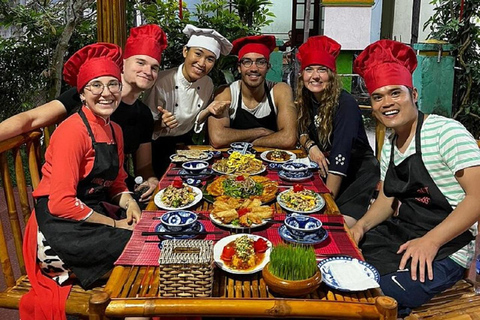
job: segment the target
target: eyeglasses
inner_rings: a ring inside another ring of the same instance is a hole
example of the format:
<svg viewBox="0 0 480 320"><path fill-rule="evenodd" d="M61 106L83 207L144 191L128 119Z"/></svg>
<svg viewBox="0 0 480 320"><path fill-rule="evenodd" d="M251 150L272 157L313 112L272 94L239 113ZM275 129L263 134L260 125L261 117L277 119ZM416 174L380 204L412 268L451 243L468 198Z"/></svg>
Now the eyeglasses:
<svg viewBox="0 0 480 320"><path fill-rule="evenodd" d="M263 68L267 66L268 65L268 61L266 59L262 58L263 59L258 59L254 61L250 59L241 59L240 62L244 67L249 68L255 63L255 65L259 68Z"/></svg>
<svg viewBox="0 0 480 320"><path fill-rule="evenodd" d="M85 89L88 89L94 95L101 95L106 87L107 87L111 94L115 94L121 91L122 87L122 83L118 81L111 81L107 84L106 85L99 81L95 81L85 86Z"/></svg>

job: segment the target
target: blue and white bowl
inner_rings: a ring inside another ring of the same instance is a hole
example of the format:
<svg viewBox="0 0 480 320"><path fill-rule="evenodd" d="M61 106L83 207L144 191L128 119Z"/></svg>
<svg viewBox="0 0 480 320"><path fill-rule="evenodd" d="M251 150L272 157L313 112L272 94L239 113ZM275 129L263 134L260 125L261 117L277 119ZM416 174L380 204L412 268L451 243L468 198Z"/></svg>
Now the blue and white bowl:
<svg viewBox="0 0 480 320"><path fill-rule="evenodd" d="M193 160L195 161L189 161L182 164L182 167L186 170L193 173L199 173L205 169L208 168L209 164L207 161Z"/></svg>
<svg viewBox="0 0 480 320"><path fill-rule="evenodd" d="M161 216L161 221L164 225L167 230L174 232L178 232L187 231L191 229L197 221L198 216L194 212L183 210L178 210L176 211L171 211L167 212Z"/></svg>
<svg viewBox="0 0 480 320"><path fill-rule="evenodd" d="M310 168L309 165L302 163L297 162L293 162L287 161L286 163L282 164L282 170L289 172L308 172Z"/></svg>
<svg viewBox="0 0 480 320"><path fill-rule="evenodd" d="M186 184L197 187L200 185L201 185L202 181L201 179L189 178L187 178L184 180Z"/></svg>
<svg viewBox="0 0 480 320"><path fill-rule="evenodd" d="M284 223L290 233L294 238L301 239L310 234L316 233L320 230L322 226L322 222L318 219L314 217L310 216L293 213L289 215L285 218Z"/></svg>
<svg viewBox="0 0 480 320"><path fill-rule="evenodd" d="M230 148L237 151L241 151L242 150L246 147L246 150L248 150L252 149L253 145L252 143L248 142L234 142L230 144Z"/></svg>
<svg viewBox="0 0 480 320"><path fill-rule="evenodd" d="M212 157L213 158L220 158L222 156L222 152L217 150L213 150L208 152Z"/></svg>

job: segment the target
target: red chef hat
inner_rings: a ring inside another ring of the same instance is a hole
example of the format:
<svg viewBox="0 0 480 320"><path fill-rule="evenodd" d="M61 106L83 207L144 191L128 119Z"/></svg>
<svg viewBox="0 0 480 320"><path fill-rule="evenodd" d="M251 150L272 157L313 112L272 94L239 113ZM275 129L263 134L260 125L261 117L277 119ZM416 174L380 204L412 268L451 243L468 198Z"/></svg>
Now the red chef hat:
<svg viewBox="0 0 480 320"><path fill-rule="evenodd" d="M97 43L86 46L74 53L64 65L63 73L64 79L69 85L78 87L76 88L79 93L89 81L95 78L103 76L112 76L121 81L121 71L123 66L122 51L120 47L114 44L108 43Z"/></svg>
<svg viewBox="0 0 480 320"><path fill-rule="evenodd" d="M256 36L249 36L237 39L233 41L233 47L231 53L238 55L239 61L246 53L257 53L263 55L268 61L271 52L275 49L276 45L276 41L274 36L268 35L260 35Z"/></svg>
<svg viewBox="0 0 480 320"><path fill-rule="evenodd" d="M367 88L370 94L380 87L391 85L404 85L411 88L413 87L412 78L412 74L417 65L417 59L415 53L412 48L402 43L390 40L379 40L365 48L356 59L354 62L353 71L363 77Z"/></svg>
<svg viewBox="0 0 480 320"><path fill-rule="evenodd" d="M300 46L298 50L297 57L301 64L301 70L304 70L307 66L314 65L320 65L325 66L332 70L332 71L336 72L336 59L340 52L341 45L334 40L326 36L314 36L309 38L308 38L306 42Z"/></svg>
<svg viewBox="0 0 480 320"><path fill-rule="evenodd" d="M161 61L161 55L163 51L167 46L167 40L166 35L162 29L158 25L152 24L131 28L130 33L125 46L124 60L134 55L146 55L156 59L159 64Z"/></svg>

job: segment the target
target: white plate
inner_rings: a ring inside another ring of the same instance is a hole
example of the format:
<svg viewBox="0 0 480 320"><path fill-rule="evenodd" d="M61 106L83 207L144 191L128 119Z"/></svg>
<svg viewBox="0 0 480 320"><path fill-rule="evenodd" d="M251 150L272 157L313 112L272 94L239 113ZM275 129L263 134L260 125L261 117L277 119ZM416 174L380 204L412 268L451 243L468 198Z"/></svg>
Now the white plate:
<svg viewBox="0 0 480 320"><path fill-rule="evenodd" d="M165 204L161 199L165 190L165 188L161 190L155 195L154 200L155 204L161 209L170 210L180 210L189 208L193 206L199 202L202 198L203 197L202 192L199 188L192 186L190 186L195 194L195 196L194 200L190 203L184 206L178 207L171 207Z"/></svg>
<svg viewBox="0 0 480 320"><path fill-rule="evenodd" d="M262 165L261 169L255 172L248 173L248 175L257 175L262 173L266 170L266 166L264 165ZM215 164L212 165L212 170L217 173L222 174L228 174L224 172L216 169L215 166ZM235 172L231 172L233 173L227 173L230 174L238 174Z"/></svg>
<svg viewBox="0 0 480 320"><path fill-rule="evenodd" d="M280 150L278 151L282 151L288 154L291 157L287 160L285 160L277 161L268 159L267 155L272 152L273 152L273 150L269 150L261 153L260 156L261 159L267 162L274 163L284 163L291 160L295 160L296 159L296 155L293 153L289 151L284 150Z"/></svg>
<svg viewBox="0 0 480 320"><path fill-rule="evenodd" d="M263 219L261 224L253 224L249 227L239 226L234 225L230 223L228 224L223 223L222 221L216 218L215 218L213 214L210 214L210 218L212 222L219 226L232 229L238 229L243 230L250 229L262 226L268 223L269 220Z"/></svg>
<svg viewBox="0 0 480 320"><path fill-rule="evenodd" d="M207 151L206 151L202 153L206 156L202 157L198 157L196 158L194 157L190 158L184 157L183 159L179 160L173 160L176 155L177 157L177 154L173 154L169 157L171 162L174 163L182 163L190 161L197 160L209 161L213 156L213 154Z"/></svg>
<svg viewBox="0 0 480 320"><path fill-rule="evenodd" d="M380 276L377 270L371 265L366 262L347 256L340 256L338 257L333 257L325 259L319 262L318 266L322 274L322 280L329 286L335 289L343 291L361 291L373 288L378 288L379 286ZM342 274L341 279L337 278L335 274Z"/></svg>
<svg viewBox="0 0 480 320"><path fill-rule="evenodd" d="M214 260L217 265L223 270L230 273L235 274L250 274L258 272L262 270L269 261L270 254L272 247L272 243L267 239L263 237L256 235L244 234L235 234L223 238L217 242L214 246ZM269 247L265 253L264 259L256 268L249 270L244 271L240 270L232 269L226 265L224 263L220 258L224 247L229 243L240 237L246 235L248 236L254 240L261 238L265 240L268 247Z"/></svg>
<svg viewBox="0 0 480 320"><path fill-rule="evenodd" d="M280 206L285 210L290 212L294 212L306 214L317 212L321 210L325 205L325 201L322 196L317 193L313 192L316 196L317 200L317 204L316 205L313 209L304 211L298 210L288 207L286 203L281 199L281 195L289 191L291 189L286 189L288 190L283 191L277 195L277 201Z"/></svg>

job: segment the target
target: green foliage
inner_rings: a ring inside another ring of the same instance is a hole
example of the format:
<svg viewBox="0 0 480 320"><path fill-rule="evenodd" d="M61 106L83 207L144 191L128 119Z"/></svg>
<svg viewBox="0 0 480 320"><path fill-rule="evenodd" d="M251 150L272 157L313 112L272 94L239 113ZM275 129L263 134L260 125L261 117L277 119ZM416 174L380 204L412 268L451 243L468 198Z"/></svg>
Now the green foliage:
<svg viewBox="0 0 480 320"><path fill-rule="evenodd" d="M8 0L0 0L0 28L12 28L15 37L5 39L0 38L0 86L0 121L18 113L44 103L48 100L47 92L51 84L50 80L52 73L52 56L64 27L65 16L67 1L60 1L53 3L49 1L39 2L35 1L25 5L11 6ZM96 17L92 15L85 18L90 22L85 22L78 26L70 46L69 55L81 47L96 40L96 24L92 22Z"/></svg>
<svg viewBox="0 0 480 320"><path fill-rule="evenodd" d="M431 31L429 38L443 40L453 45L455 49L456 61L455 81L453 106L454 118L462 122L473 135L478 139L480 136L480 91L476 88L480 87L480 0L465 0L463 4L463 12L460 18L461 6L461 0L432 0L430 3L435 5L435 13L425 24L424 28L429 27Z"/></svg>
<svg viewBox="0 0 480 320"><path fill-rule="evenodd" d="M274 275L285 280L304 280L313 276L318 270L315 253L313 247L309 246L294 245L281 243L280 245L274 246L271 252L270 257L269 271Z"/></svg>

